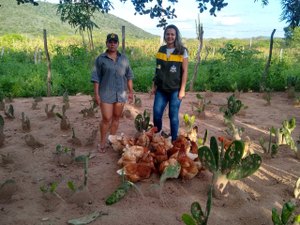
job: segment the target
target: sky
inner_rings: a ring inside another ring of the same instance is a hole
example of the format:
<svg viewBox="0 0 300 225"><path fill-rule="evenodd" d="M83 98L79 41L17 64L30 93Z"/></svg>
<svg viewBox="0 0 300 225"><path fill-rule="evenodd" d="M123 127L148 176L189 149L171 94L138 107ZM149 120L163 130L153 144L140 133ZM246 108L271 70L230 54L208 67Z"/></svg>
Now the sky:
<svg viewBox="0 0 300 225"><path fill-rule="evenodd" d="M277 29L273 37L284 37L284 33L283 28L288 25L284 22L280 22L281 8L280 0L270 0L268 6L262 6L261 1L259 0L254 3L254 0L225 0L229 5L218 12L216 17L210 15L208 10L203 13L199 14L198 3L194 0L180 0L174 5L177 18L172 20L168 20L168 24L175 24L179 29L183 37L188 38L196 38L197 34L196 33L195 23L198 19L198 15L200 15L200 21L203 25L204 34L204 38L248 38L262 36L270 37L273 29ZM125 4L120 2L119 0L110 0L113 4L114 8L110 13L127 21L137 26L150 33L158 35L162 34L162 28L157 28L158 19L152 19L147 15L134 15L134 8L129 0ZM58 0L47 0L48 2L57 3L60 1Z"/></svg>

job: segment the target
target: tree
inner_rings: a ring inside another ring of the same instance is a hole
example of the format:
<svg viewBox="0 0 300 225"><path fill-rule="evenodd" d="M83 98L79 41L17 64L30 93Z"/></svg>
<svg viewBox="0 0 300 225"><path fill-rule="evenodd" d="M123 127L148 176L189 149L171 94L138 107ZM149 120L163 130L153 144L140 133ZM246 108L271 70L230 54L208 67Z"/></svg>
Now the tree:
<svg viewBox="0 0 300 225"><path fill-rule="evenodd" d="M71 26L72 27L78 29L75 31L79 30L80 33L83 37L83 32L87 30L89 40L90 48L90 49L94 49L93 38L92 32L94 27L99 27L90 19L92 19L95 11L100 11L103 13L108 12L108 11L111 6L111 5L107 3L108 2L103 0L101 5L95 4L91 4L90 5L89 0L79 0L75 1L71 0L65 0L63 3L61 0L59 6L58 4L57 12L60 16L62 22L68 22Z"/></svg>
<svg viewBox="0 0 300 225"><path fill-rule="evenodd" d="M157 1L149 0L131 0L130 2L132 3L135 9L134 14L149 15L151 19L158 18L159 22L158 27L165 27L167 24L167 19L172 19L177 17L175 13L175 6L178 0L155 0ZM198 4L199 12L202 13L209 9L209 14L216 16L216 12L220 11L228 5L224 0L195 0ZM84 2L82 3L91 6L89 7L94 7L101 11L101 12L106 13L113 9L113 5L112 4L113 0L60 0L59 5L72 2ZM35 5L39 4L34 0L16 0L18 4L23 3L30 3ZM254 0L254 2L260 1L264 5L268 5L268 0ZM128 0L120 0L118 1L126 3ZM163 3L168 4L168 6L163 5Z"/></svg>
<svg viewBox="0 0 300 225"><path fill-rule="evenodd" d="M284 28L286 38L291 39L295 28L300 26L300 1L298 0L281 0L282 11L281 16L281 21L286 21L287 24L288 22L288 26Z"/></svg>

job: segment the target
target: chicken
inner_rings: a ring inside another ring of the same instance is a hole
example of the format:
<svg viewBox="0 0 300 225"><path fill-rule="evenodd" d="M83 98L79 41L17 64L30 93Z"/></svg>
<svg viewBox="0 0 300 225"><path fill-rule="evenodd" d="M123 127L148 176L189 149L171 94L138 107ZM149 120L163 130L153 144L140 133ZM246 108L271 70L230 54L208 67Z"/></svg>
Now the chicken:
<svg viewBox="0 0 300 225"><path fill-rule="evenodd" d="M219 135L218 140L223 143L225 151L226 150L230 147L231 143L232 145L233 140L230 140L222 136L220 136Z"/></svg>
<svg viewBox="0 0 300 225"><path fill-rule="evenodd" d="M111 145L114 150L120 153L122 153L123 149L127 146L125 145L132 146L134 145L134 138L130 138L126 136L122 133L120 136L116 135L110 135L109 134L108 139Z"/></svg>
<svg viewBox="0 0 300 225"><path fill-rule="evenodd" d="M151 167L140 163L130 163L123 167L124 173L125 175L128 180L132 182L135 182L149 178L151 175L151 171L152 171Z"/></svg>
<svg viewBox="0 0 300 225"><path fill-rule="evenodd" d="M160 145L158 145L155 149L153 153L154 154L155 162L155 163L159 164L164 161L168 159L167 150L164 146Z"/></svg>
<svg viewBox="0 0 300 225"><path fill-rule="evenodd" d="M198 154L198 146L196 142L192 141L190 141L191 147L190 148L190 152L194 154Z"/></svg>
<svg viewBox="0 0 300 225"><path fill-rule="evenodd" d="M146 165L150 167L152 170L152 172L157 172L157 170L154 164L154 162L153 153L150 153L149 149L148 151L144 152L143 156L139 159L137 163L140 164Z"/></svg>
<svg viewBox="0 0 300 225"><path fill-rule="evenodd" d="M125 166L126 164L135 163L142 157L145 151L148 151L148 149L141 146L137 146L135 145L130 147L128 146L127 145L125 149L124 147L124 151L121 157L118 162L118 165Z"/></svg>
<svg viewBox="0 0 300 225"><path fill-rule="evenodd" d="M157 127L153 127L149 129L146 133L146 134L149 138L151 143L154 134L158 131L158 128Z"/></svg>
<svg viewBox="0 0 300 225"><path fill-rule="evenodd" d="M191 179L197 175L199 171L198 168L198 167L195 162L186 155L185 147L186 146L182 145L180 150L178 153L177 161L180 163L181 167L180 176L181 178L186 180Z"/></svg>
<svg viewBox="0 0 300 225"><path fill-rule="evenodd" d="M174 141L173 142L173 146L172 148L168 150L168 156L170 157L174 154L178 152L179 152L179 149L180 151L182 145L184 145L184 148L186 152L189 152L190 150L190 143L185 136L181 135L179 135L177 139Z"/></svg>
<svg viewBox="0 0 300 225"><path fill-rule="evenodd" d="M187 137L190 141L197 142L198 128L197 126L194 126L192 130L187 133Z"/></svg>
<svg viewBox="0 0 300 225"><path fill-rule="evenodd" d="M173 147L172 140L171 142L171 137L167 138L163 138L165 137L161 136L161 132L157 133L153 133L153 135L151 139L151 142L149 147L151 151L155 152L158 147L158 146L162 146L167 150Z"/></svg>
<svg viewBox="0 0 300 225"><path fill-rule="evenodd" d="M150 139L145 132L140 133L137 137L136 144L137 145L147 147L148 147L150 143Z"/></svg>
<svg viewBox="0 0 300 225"><path fill-rule="evenodd" d="M171 165L175 166L178 162L176 158L170 157L172 158L170 158L167 160L160 163L159 168L159 173L162 174L167 166Z"/></svg>

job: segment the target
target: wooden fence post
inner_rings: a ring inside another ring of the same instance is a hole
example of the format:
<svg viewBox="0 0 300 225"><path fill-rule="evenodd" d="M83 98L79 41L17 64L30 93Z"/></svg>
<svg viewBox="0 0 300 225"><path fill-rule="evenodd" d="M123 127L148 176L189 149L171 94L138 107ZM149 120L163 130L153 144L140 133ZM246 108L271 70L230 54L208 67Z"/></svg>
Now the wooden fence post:
<svg viewBox="0 0 300 225"><path fill-rule="evenodd" d="M47 62L48 71L47 76L47 95L48 97L51 96L51 62L48 50L47 41L47 34L46 29L43 29L44 45L44 46Z"/></svg>
<svg viewBox="0 0 300 225"><path fill-rule="evenodd" d="M201 24L200 23L200 17L198 17L198 25L196 21L196 26L197 34L199 42L196 58L196 63L194 67L193 77L192 78L190 82L189 91L193 91L193 89L194 83L197 77L198 72L198 68L201 60L201 53L203 45L203 33L204 33L203 29L203 25Z"/></svg>
<svg viewBox="0 0 300 225"><path fill-rule="evenodd" d="M125 26L122 26L122 53L125 54Z"/></svg>

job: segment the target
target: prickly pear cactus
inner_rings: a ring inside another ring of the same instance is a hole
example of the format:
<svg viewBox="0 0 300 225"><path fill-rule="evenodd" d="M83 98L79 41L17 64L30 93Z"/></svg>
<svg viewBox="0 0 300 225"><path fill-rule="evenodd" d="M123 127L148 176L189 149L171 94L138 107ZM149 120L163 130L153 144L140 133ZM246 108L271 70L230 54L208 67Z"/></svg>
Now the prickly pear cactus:
<svg viewBox="0 0 300 225"><path fill-rule="evenodd" d="M8 105L10 106L4 111L6 112L4 112L7 117L7 118L12 119L14 119L15 118L14 113L14 108L12 104Z"/></svg>
<svg viewBox="0 0 300 225"><path fill-rule="evenodd" d="M138 114L135 118L134 124L135 122L135 127L138 132L147 131L149 127L150 119L150 113L146 110L144 110L143 116L142 114Z"/></svg>
<svg viewBox="0 0 300 225"><path fill-rule="evenodd" d="M66 105L63 105L62 110L62 115L58 113L56 113L56 116L60 118L61 120L60 126L61 130L69 130L70 128L70 124L69 120L65 114L67 108Z"/></svg>
<svg viewBox="0 0 300 225"><path fill-rule="evenodd" d="M28 117L24 115L26 114L23 112L22 113L22 121L21 121L22 123L22 127L23 131L30 131L31 127L30 125L30 121Z"/></svg>
<svg viewBox="0 0 300 225"><path fill-rule="evenodd" d="M45 107L45 111L48 119L49 118L55 117L56 113L55 115L54 110L55 109L56 105L52 105L50 112L48 108L49 106L47 103Z"/></svg>
<svg viewBox="0 0 300 225"><path fill-rule="evenodd" d="M262 161L260 156L256 154L251 154L244 158L243 157L245 145L242 141L234 141L227 150L225 153L223 146L219 148L217 141L215 137L211 137L210 144L210 148L206 146L203 146L198 149L198 154L202 164L206 168L213 173L214 180L215 184L222 183L226 186L227 182L226 180L238 180L246 177L251 175L258 170L260 166ZM222 180L225 178L225 181L220 181ZM224 190L224 187L221 189Z"/></svg>
<svg viewBox="0 0 300 225"><path fill-rule="evenodd" d="M224 117L228 119L232 119L242 108L244 106L240 100L236 98L234 94L227 98L227 106L223 108L219 109L224 113Z"/></svg>

